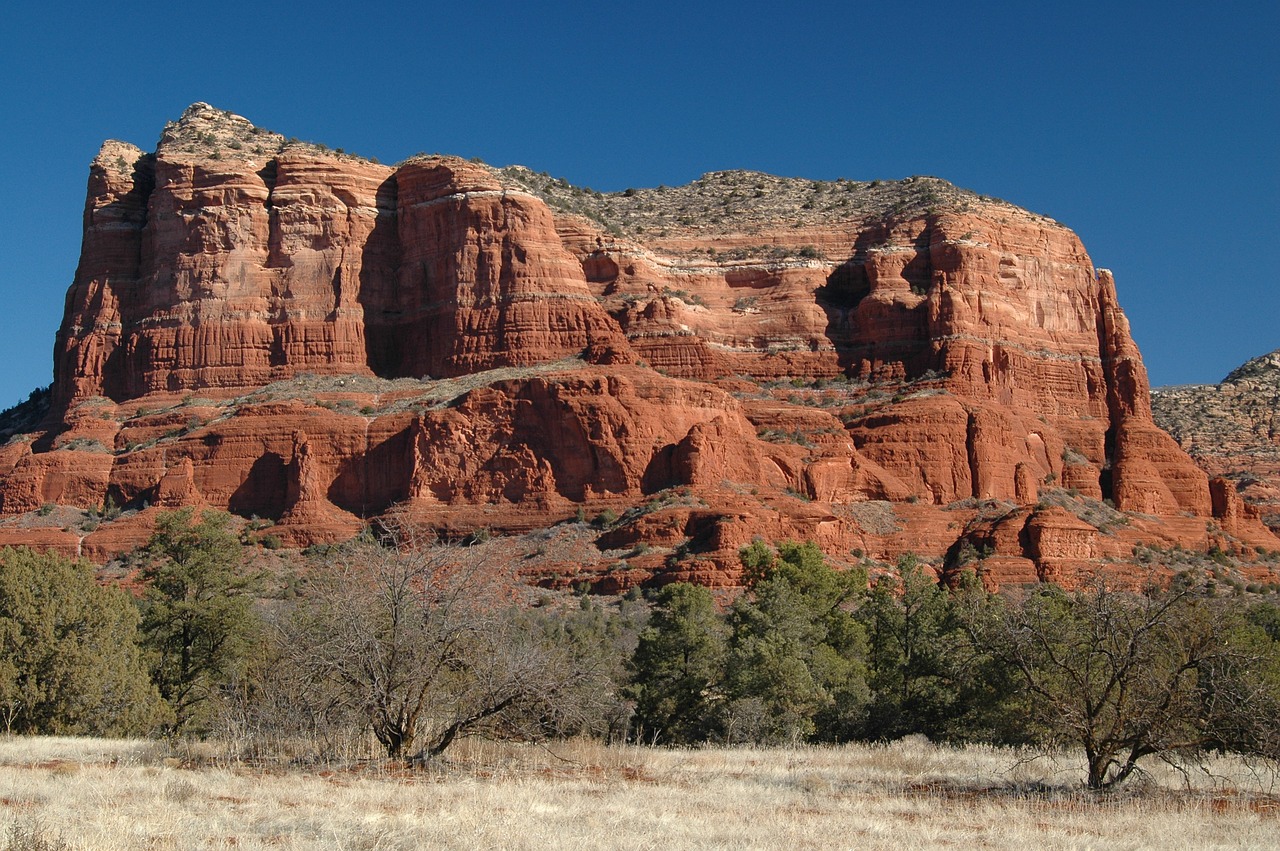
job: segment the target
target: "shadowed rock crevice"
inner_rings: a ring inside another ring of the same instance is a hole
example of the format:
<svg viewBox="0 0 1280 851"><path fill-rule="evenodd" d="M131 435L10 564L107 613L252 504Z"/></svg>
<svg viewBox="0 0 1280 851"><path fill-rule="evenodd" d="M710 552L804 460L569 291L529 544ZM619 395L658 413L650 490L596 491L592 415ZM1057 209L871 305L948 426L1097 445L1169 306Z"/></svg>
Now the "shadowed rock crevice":
<svg viewBox="0 0 1280 851"><path fill-rule="evenodd" d="M392 176L385 179L377 188L374 199L374 223L361 252L361 268L357 300L363 309L365 353L367 364L374 374L386 378L395 378L404 376L406 334L403 326L405 310L401 300L399 287L401 250L398 237L397 204L398 191L396 179Z"/></svg>

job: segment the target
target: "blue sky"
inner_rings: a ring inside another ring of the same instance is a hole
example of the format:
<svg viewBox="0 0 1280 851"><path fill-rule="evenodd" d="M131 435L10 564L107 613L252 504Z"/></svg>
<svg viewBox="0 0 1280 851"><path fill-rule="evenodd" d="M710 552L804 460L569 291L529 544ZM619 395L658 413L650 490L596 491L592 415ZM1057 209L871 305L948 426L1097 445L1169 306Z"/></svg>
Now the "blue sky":
<svg viewBox="0 0 1280 851"><path fill-rule="evenodd" d="M3 168L0 172L0 304L4 305L0 350L0 408L51 381L53 339L77 261L87 165L104 138L120 138L152 150L163 124L198 99L235 112L269 129L392 162L421 151L477 156L497 165L519 163L604 191L687 182L710 170L742 168L820 179L892 179L928 173L1050 216L1077 230L1097 265L1110 268L1155 384L1215 381L1248 358L1280 347L1280 290L1273 258L1280 226L1280 7L1273 3L868 3L651 2L625 9L599 2L337 3L40 3L18 0L8 5L0 45Z"/></svg>

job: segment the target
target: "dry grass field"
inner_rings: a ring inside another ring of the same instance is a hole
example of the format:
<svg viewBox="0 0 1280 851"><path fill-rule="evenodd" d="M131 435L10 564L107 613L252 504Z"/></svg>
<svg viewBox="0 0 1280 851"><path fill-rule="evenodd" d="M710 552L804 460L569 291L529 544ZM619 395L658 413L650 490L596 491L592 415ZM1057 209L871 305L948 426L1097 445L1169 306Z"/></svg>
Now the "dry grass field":
<svg viewBox="0 0 1280 851"><path fill-rule="evenodd" d="M566 742L545 747L462 743L438 770L412 772L372 762L323 767L255 767L223 759L213 749L178 754L155 742L57 738L3 738L0 746L0 849L227 849L604 848L615 849L752 848L818 849L1047 848L1275 848L1280 842L1280 790L1274 778L1234 759L1220 759L1186 775L1155 763L1137 787L1108 797L1079 792L1080 761L984 747L957 749L911 740L884 746L852 745L832 748L661 750Z"/></svg>

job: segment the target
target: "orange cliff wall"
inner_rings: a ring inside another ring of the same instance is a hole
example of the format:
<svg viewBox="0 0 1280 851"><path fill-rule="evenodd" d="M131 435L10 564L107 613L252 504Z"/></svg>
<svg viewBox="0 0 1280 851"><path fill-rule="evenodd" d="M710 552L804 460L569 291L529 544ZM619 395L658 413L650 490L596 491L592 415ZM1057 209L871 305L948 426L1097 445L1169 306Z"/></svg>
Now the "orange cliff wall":
<svg viewBox="0 0 1280 851"><path fill-rule="evenodd" d="M275 520L289 544L340 539L392 506L438 526L530 528L572 515L578 504L638 505L665 489L684 487L703 508L670 520L730 578L735 548L753 537L814 537L830 549L891 555L909 549L940 557L977 526L964 500L1001 500L1034 513L1042 491L1057 485L1160 521L1169 541L1200 536L1215 508L1205 476L1152 421L1147 378L1108 273L1096 271L1075 234L1051 220L977 196L939 209L852 215L797 226L784 218L734 228L692 225L679 234L623 237L549 206L489 167L447 157L420 157L394 168L294 145L253 152L261 132L233 116L193 107L151 153L108 142L91 165L82 254L55 347L54 408L47 432L0 450L0 512L13 517L49 504L206 504ZM1060 534L991 534L1008 558L1051 565ZM214 156L189 142L217 132L238 143ZM868 521L871 503L895 506L898 527ZM99 533L104 553L131 540ZM793 390L767 382L793 378L806 386ZM1070 527L1047 516L1036 530Z"/></svg>

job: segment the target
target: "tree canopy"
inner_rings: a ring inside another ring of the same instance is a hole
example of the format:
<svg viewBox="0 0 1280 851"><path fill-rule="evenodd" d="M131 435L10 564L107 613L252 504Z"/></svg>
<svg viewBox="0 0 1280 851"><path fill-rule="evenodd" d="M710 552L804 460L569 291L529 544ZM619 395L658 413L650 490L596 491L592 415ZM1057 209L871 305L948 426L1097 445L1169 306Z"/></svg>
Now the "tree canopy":
<svg viewBox="0 0 1280 851"><path fill-rule="evenodd" d="M142 599L142 637L149 656L152 676L162 696L173 709L175 729L200 731L208 728L211 705L220 691L234 681L243 671L258 642L259 623L252 606L256 581L241 573L241 546L225 512L205 511L197 519L192 508L161 514L145 552L148 562L142 574L147 583Z"/></svg>
<svg viewBox="0 0 1280 851"><path fill-rule="evenodd" d="M513 581L459 548L395 537L381 542L363 540L341 550L313 576L311 595L300 604L289 627L288 645L297 670L319 686L331 710L350 710L364 719L389 757L428 760L444 752L457 738L481 731L531 734L540 722L553 723L574 711L583 694L582 683L595 681L593 667L578 664L571 646L550 640L546 631L517 614L508 595Z"/></svg>
<svg viewBox="0 0 1280 851"><path fill-rule="evenodd" d="M104 735L133 735L150 731L163 716L163 707L149 679L138 648L138 612L125 593L98 585L88 564L54 554L7 548L0 550L0 709L4 714L5 729L17 733Z"/></svg>
<svg viewBox="0 0 1280 851"><path fill-rule="evenodd" d="M1214 745L1277 758L1277 702L1280 698L1280 646L1232 606L1192 594L1187 588L1154 589L1142 594L1116 591L1101 583L1073 594L1048 585L1017 606L992 597L983 620L976 622L976 635L1020 679L1027 719L1036 738L1050 743L1079 745L1086 754L1088 788L1101 789L1124 783L1145 756L1169 756Z"/></svg>

